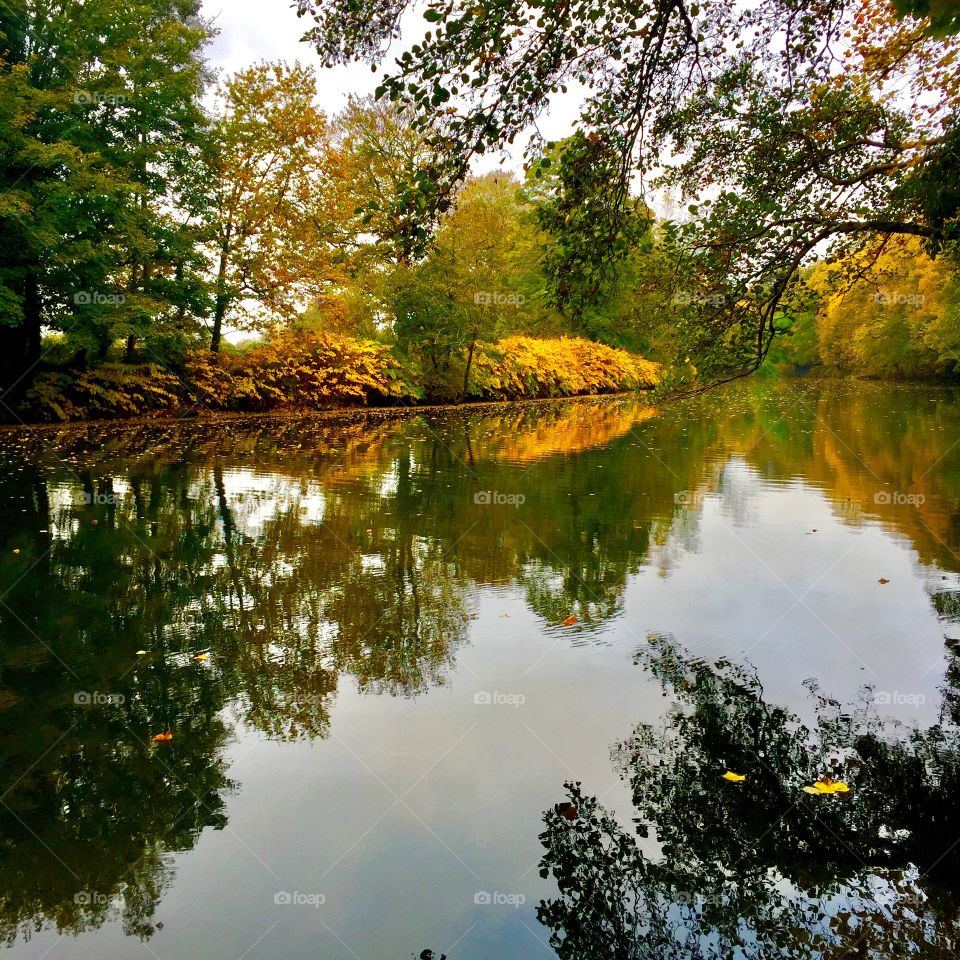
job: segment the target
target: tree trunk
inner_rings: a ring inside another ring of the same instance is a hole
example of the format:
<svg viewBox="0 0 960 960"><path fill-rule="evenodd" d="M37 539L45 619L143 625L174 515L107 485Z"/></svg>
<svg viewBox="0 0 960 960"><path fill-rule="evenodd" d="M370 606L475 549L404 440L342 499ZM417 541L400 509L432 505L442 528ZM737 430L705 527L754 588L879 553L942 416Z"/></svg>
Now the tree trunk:
<svg viewBox="0 0 960 960"><path fill-rule="evenodd" d="M135 352L136 336L133 334L129 334L126 343L125 356L124 358L126 363L133 363L135 358Z"/></svg>
<svg viewBox="0 0 960 960"><path fill-rule="evenodd" d="M38 279L35 273L29 272L25 279L24 302L24 321L26 337L26 352L25 361L28 369L40 361L41 353L41 334L42 322Z"/></svg>
<svg viewBox="0 0 960 960"><path fill-rule="evenodd" d="M465 398L468 387L470 374L476 341L476 336L474 336L471 341L468 351L468 357L464 377L463 385L461 393L461 403Z"/></svg>
<svg viewBox="0 0 960 960"><path fill-rule="evenodd" d="M215 353L219 352L222 336L222 326L228 304L228 298L226 290L226 276L229 259L230 230L229 225L221 247L216 286L216 296L213 327L211 339L210 350Z"/></svg>

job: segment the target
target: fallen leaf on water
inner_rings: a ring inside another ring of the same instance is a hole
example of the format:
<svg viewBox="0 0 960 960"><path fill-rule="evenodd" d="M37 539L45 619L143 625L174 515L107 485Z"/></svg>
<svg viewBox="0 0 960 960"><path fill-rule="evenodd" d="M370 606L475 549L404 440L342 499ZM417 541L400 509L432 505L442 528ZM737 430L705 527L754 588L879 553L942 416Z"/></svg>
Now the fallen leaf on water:
<svg viewBox="0 0 960 960"><path fill-rule="evenodd" d="M817 781L812 785L802 787L803 791L812 795L822 795L838 793L845 793L850 791L849 786L841 781L834 780L830 777L826 776Z"/></svg>
<svg viewBox="0 0 960 960"><path fill-rule="evenodd" d="M193 658L197 661L205 661L209 659L209 652L203 652L198 654Z"/></svg>
<svg viewBox="0 0 960 960"><path fill-rule="evenodd" d="M885 584L889 583L889 579L881 577L878 582L881 584Z"/></svg>
<svg viewBox="0 0 960 960"><path fill-rule="evenodd" d="M136 650L136 655L139 656L146 655L147 651L142 649L137 651Z"/></svg>
<svg viewBox="0 0 960 960"><path fill-rule="evenodd" d="M18 554L20 553L20 549L19 548L15 548L13 551L14 554Z"/></svg>
<svg viewBox="0 0 960 960"><path fill-rule="evenodd" d="M576 615L571 615L564 620L563 623L564 626L568 626L573 625L577 623L577 619Z"/></svg>
<svg viewBox="0 0 960 960"><path fill-rule="evenodd" d="M155 742L167 742L173 739L173 735L171 731L167 731L156 734L151 738Z"/></svg>
<svg viewBox="0 0 960 960"><path fill-rule="evenodd" d="M729 781L734 782L742 782L746 780L746 775L742 775L735 773L731 771L727 771L723 774L723 778Z"/></svg>

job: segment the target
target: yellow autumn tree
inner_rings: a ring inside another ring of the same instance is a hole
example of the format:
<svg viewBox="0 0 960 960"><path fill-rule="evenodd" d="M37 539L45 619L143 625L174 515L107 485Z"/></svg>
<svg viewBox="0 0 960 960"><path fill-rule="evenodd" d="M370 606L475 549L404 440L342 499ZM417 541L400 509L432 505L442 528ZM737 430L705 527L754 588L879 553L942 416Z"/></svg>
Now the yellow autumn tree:
<svg viewBox="0 0 960 960"><path fill-rule="evenodd" d="M273 318L290 318L310 302L321 299L340 278L332 246L337 237L336 224L342 220L341 195L334 188L341 173L327 118L316 106L316 79L313 69L296 64L261 64L233 75L219 90L220 119L213 125L207 171L212 198L207 233L208 247L215 275L211 349L218 352L226 320L236 326L253 316L261 325Z"/></svg>

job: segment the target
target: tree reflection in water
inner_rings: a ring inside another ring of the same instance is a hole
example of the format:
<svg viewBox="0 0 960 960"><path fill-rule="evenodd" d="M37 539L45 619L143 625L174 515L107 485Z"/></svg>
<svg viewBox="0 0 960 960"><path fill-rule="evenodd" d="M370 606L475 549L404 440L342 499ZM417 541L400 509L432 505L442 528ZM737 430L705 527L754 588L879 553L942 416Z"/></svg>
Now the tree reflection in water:
<svg viewBox="0 0 960 960"><path fill-rule="evenodd" d="M642 725L614 753L632 790L635 828L630 831L576 784L567 784L569 806L546 812L541 875L555 877L560 895L541 904L538 914L562 960L658 958L879 957L955 957L959 940L958 899L960 882L960 733L951 719L925 730L901 728L878 717L868 692L848 708L812 689L816 720L811 725L765 701L763 686L752 671L723 660L709 663L691 656L668 637L653 636L637 657L674 701L662 726ZM850 793L811 797L801 789L827 773L849 784ZM747 776L743 782L729 782L721 776L728 770Z"/></svg>
<svg viewBox="0 0 960 960"><path fill-rule="evenodd" d="M65 933L96 927L116 913L131 934L150 936L155 908L172 877L172 852L192 849L204 827L225 828L226 750L236 723L255 735L290 740L328 736L338 690L346 681L365 693L412 697L446 681L468 636L475 586L514 586L546 628L577 616L569 642L584 642L624 612L625 587L653 556L661 574L669 577L671 558L696 549L703 513L688 504L712 493L734 508L723 467L733 459L770 481L801 479L822 491L843 525L879 524L911 541L920 570L955 571L960 539L957 402L930 403L928 391L897 391L893 412L876 410L892 396L825 385L735 390L657 412L625 397L384 420L257 418L246 421L116 425L106 445L99 425L8 434L0 451L0 671L0 936L10 940L50 922ZM907 921L880 922L864 884L901 884L896 896L942 932L955 861L950 845L954 772L950 728L902 736L899 746L870 719L822 701L821 717L834 720L809 734L764 702L754 680L727 667L695 668L664 649L649 663L698 710L670 722L689 742L624 746L639 813L667 852L655 860L577 794L580 820L555 819L552 845L566 894L544 914L570 956L636 956L640 920L668 944L674 929L715 930L716 943L769 944L780 925L809 951L841 933L794 914L807 895L815 912L842 907L890 936ZM833 749L855 791L846 797L805 797L798 787L818 775ZM600 907L606 884L621 885L649 915ZM876 502L877 489L910 490L913 476L925 498L918 506ZM526 495L523 508L479 506L474 496L485 489ZM586 816L623 855L588 857ZM936 577L934 601L947 621L958 616L957 594ZM73 703L79 690L123 699L87 710ZM720 766L749 774L740 786L720 780ZM567 893L583 897L584 908L563 918ZM150 739L166 728L175 731L174 750ZM944 712L957 722L960 698L948 692ZM678 891L712 899L677 905ZM954 648L947 677L960 678ZM848 769L854 747L862 770Z"/></svg>

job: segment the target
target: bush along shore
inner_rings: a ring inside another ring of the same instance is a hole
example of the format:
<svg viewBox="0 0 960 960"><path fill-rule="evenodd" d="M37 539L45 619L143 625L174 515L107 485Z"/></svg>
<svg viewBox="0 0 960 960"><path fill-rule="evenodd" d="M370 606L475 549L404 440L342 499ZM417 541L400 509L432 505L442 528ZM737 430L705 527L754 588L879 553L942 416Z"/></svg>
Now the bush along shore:
<svg viewBox="0 0 960 960"><path fill-rule="evenodd" d="M63 368L39 372L6 413L8 422L55 422L229 412L256 412L327 409L333 407L555 398L654 388L659 380L659 366L635 354L588 340L565 337L546 339L516 336L457 353L442 369L406 357L398 359L386 344L339 335L290 333L241 351L214 354L206 350L189 351L177 367L153 362L130 363L110 362L82 368Z"/></svg>

